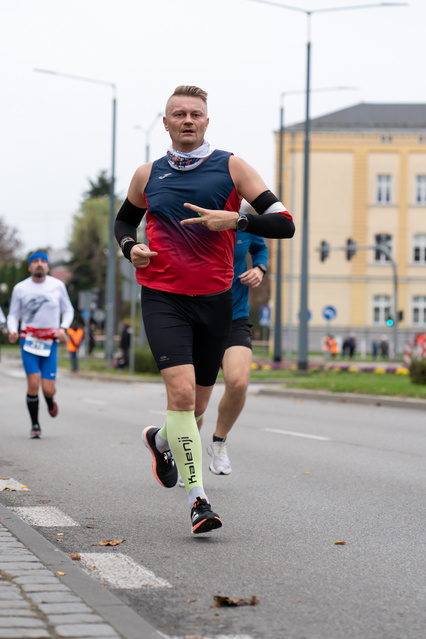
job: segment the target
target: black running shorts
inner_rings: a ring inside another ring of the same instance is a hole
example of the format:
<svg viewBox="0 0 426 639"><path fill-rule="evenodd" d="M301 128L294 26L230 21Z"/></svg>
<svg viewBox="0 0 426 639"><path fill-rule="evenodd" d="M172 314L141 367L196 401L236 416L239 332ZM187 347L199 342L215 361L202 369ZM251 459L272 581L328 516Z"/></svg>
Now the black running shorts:
<svg viewBox="0 0 426 639"><path fill-rule="evenodd" d="M232 321L231 331L229 335L226 348L229 348L233 346L243 346L252 349L252 332L251 330L253 325L250 321L248 317L241 317Z"/></svg>
<svg viewBox="0 0 426 639"><path fill-rule="evenodd" d="M194 366L196 383L202 386L212 386L215 382L227 344L227 340L231 329L233 299L231 289L219 294L190 296L159 291L142 286L141 298L143 319L148 342L159 370L172 367L189 364Z"/></svg>

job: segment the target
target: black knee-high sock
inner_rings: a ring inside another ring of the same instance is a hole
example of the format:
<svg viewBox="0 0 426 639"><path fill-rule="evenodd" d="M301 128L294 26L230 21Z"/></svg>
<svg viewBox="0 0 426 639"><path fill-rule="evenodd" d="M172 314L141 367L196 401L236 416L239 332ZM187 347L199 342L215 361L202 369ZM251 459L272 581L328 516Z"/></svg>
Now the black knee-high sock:
<svg viewBox="0 0 426 639"><path fill-rule="evenodd" d="M53 408L53 397L47 397L45 394L44 396L49 410L52 410Z"/></svg>
<svg viewBox="0 0 426 639"><path fill-rule="evenodd" d="M39 400L38 395L34 396L27 394L26 399L28 408L33 426L38 424L38 418Z"/></svg>

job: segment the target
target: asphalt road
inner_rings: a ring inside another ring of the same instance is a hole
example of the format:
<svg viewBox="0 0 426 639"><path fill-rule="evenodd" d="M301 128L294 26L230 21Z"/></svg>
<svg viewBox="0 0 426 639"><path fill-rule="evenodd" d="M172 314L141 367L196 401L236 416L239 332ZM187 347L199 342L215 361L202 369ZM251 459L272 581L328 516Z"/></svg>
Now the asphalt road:
<svg viewBox="0 0 426 639"><path fill-rule="evenodd" d="M19 363L0 362L0 477L11 477L31 490L0 491L0 502L13 509L35 507L45 516L52 506L72 520L73 524L32 523L36 529L65 553L79 553L88 560L84 569L106 586L167 637L233 637L251 639L422 639L426 636L425 523L426 452L424 411L311 401L259 395L257 385L251 387L244 413L228 440L233 472L229 477L215 477L208 470L208 456L204 459L206 492L225 525L207 536L191 537L188 503L184 488L163 489L151 473L151 457L139 438L143 426L163 424L165 412L165 393L161 384L90 381L62 373L58 380L59 417L51 419L42 399L40 405L43 440L29 440L29 421L25 404L25 379ZM204 449L209 441L222 388L218 384L207 413L202 435ZM117 582L95 567L105 556L124 562ZM214 597L257 598L257 605L213 608ZM137 579L138 566L150 571L153 581L141 587ZM125 540L115 547L97 545L104 540Z"/></svg>

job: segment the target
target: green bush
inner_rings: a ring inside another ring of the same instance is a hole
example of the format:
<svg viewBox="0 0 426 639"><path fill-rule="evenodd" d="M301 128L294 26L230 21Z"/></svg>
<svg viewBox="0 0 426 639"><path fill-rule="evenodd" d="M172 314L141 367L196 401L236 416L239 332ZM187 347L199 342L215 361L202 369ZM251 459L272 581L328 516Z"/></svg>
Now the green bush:
<svg viewBox="0 0 426 639"><path fill-rule="evenodd" d="M144 373L159 374L159 370L152 354L149 347L144 347L140 348L135 348L135 372Z"/></svg>
<svg viewBox="0 0 426 639"><path fill-rule="evenodd" d="M409 371L412 384L426 385L426 359L421 360L415 360L411 363Z"/></svg>

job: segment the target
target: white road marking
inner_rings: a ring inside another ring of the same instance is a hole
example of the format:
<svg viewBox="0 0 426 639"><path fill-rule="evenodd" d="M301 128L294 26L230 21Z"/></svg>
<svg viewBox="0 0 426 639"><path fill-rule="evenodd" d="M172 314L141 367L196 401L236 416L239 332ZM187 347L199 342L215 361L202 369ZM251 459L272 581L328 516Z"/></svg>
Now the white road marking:
<svg viewBox="0 0 426 639"><path fill-rule="evenodd" d="M271 429L267 428L262 430L265 430L263 431L274 433L292 436L305 438L317 440L322 441L331 441L330 438L326 437L307 434L294 432L290 431L275 429Z"/></svg>
<svg viewBox="0 0 426 639"><path fill-rule="evenodd" d="M25 372L23 370L15 371L8 370L6 373L9 377L22 379L20 378L25 378L26 376Z"/></svg>
<svg viewBox="0 0 426 639"><path fill-rule="evenodd" d="M79 524L56 508L47 506L45 507L14 507L10 509L27 523L33 526L50 527L62 527L79 526Z"/></svg>
<svg viewBox="0 0 426 639"><path fill-rule="evenodd" d="M0 479L0 491L8 490L15 491L28 491L30 490L27 486L23 485L19 482L12 478L3 478L5 479Z"/></svg>
<svg viewBox="0 0 426 639"><path fill-rule="evenodd" d="M130 557L122 553L110 553L106 554L98 552L99 553L81 553L81 558L78 562L82 567L85 572L95 577L103 584L115 588L125 589L150 588L172 588L171 584L166 580L156 577L154 573L133 561Z"/></svg>

